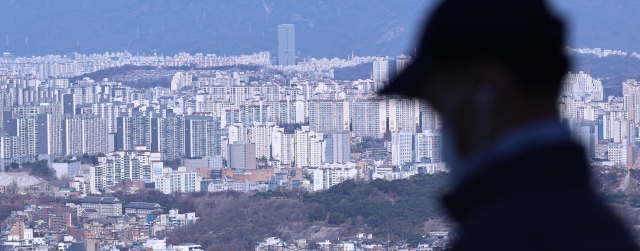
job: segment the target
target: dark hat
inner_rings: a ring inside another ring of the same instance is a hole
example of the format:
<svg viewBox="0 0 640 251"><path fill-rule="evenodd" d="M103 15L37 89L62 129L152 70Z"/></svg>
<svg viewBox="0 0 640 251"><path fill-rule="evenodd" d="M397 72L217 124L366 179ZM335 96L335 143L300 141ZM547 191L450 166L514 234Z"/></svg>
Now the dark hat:
<svg viewBox="0 0 640 251"><path fill-rule="evenodd" d="M556 17L552 15L543 0L445 0L436 9L429 19L420 42L416 60L385 88L378 94L399 94L411 97L419 97L421 93L421 85L429 84L423 80L428 69L438 62L468 56L493 56L503 59L507 58L511 61L525 62L530 61L529 65L536 65L561 58L565 65L556 71L563 72L566 68L566 61L561 53L564 42L564 27L562 22Z"/></svg>

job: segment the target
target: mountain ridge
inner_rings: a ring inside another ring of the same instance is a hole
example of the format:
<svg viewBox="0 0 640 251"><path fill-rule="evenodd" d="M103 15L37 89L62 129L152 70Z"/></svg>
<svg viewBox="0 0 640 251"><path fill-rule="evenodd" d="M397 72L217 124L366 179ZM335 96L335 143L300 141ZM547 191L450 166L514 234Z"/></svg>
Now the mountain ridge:
<svg viewBox="0 0 640 251"><path fill-rule="evenodd" d="M412 53L416 36L429 12L439 0L352 0L348 1L330 0L307 1L297 0L239 0L235 1L175 0L102 1L92 0L13 0L0 2L0 50L23 56L58 54L77 52L85 54L124 51L127 46L132 53L149 54L154 50L169 56L181 52L229 55L248 54L260 51L277 51L277 24L292 23L296 26L296 48L302 57L331 58L336 57L345 58L352 53L363 56L394 56L404 53ZM629 0L598 1L594 0L555 0L550 3L568 22L571 32L567 35L568 44L574 47L595 47L633 52L640 51L640 33L633 32L640 23L640 3Z"/></svg>

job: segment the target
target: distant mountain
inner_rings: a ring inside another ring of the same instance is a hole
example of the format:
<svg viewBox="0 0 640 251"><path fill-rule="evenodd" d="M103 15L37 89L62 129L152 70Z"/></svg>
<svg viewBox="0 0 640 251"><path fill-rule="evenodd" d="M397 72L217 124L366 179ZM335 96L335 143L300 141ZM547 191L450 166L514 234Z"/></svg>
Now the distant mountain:
<svg viewBox="0 0 640 251"><path fill-rule="evenodd" d="M145 0L141 1L121 0L100 1L96 0L15 0L0 2L0 51L9 51L19 55L63 54L75 51L82 53L103 53L107 51L124 51L131 39L129 51L136 53L149 53L155 49L168 56L182 51L223 54L227 55L277 50L277 24L291 23L296 26L296 48L301 56L324 57L345 57L353 51L357 55L397 55L412 43L411 36L419 23L425 4L420 0L389 1L385 0L236 0L232 1L176 0ZM9 46L5 43L8 34Z"/></svg>
<svg viewBox="0 0 640 251"><path fill-rule="evenodd" d="M154 50L165 55L172 55L180 51L225 54L229 55L262 51L277 51L277 25L284 23L296 24L296 47L302 57L345 57L353 51L357 55L395 55L412 52L414 38L429 10L439 0L237 0L233 1L211 0L112 0L108 1L90 0L7 0L0 2L0 51L8 51L20 55L64 54L69 52L92 53L122 51L128 46L132 53L150 53ZM636 28L640 23L640 3L632 0L554 0L560 11L570 17L573 29L570 38L571 45L579 47L597 47L640 52L640 33Z"/></svg>
<svg viewBox="0 0 640 251"><path fill-rule="evenodd" d="M569 24L571 32L568 38L570 44L574 47L584 47L610 49L626 51L630 53L635 52L640 53L640 29L640 1L634 0L554 0L553 2L556 7L565 17Z"/></svg>

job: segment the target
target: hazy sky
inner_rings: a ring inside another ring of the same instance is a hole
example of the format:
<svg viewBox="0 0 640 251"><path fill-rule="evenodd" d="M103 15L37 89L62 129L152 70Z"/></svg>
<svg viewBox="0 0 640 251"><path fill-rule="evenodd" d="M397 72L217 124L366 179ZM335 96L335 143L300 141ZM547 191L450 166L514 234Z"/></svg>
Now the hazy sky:
<svg viewBox="0 0 640 251"><path fill-rule="evenodd" d="M413 41L430 8L437 1L429 0L327 0L323 1L267 0L206 1L202 0L148 0L142 1L120 0L105 1L91 0L14 0L0 2L0 51L8 51L20 55L62 54L75 51L83 53L103 53L107 51L122 51L129 45L129 51L136 53L150 53L153 49L170 56L180 51L224 54L228 55L261 51L272 51L277 44L277 24L292 23L296 25L296 48L302 56L325 57L345 57L353 51L357 55L370 55L391 56L413 51ZM636 29L640 24L640 4L633 0L555 0L551 3L564 15L570 24L569 44L576 47L597 47L622 50L630 52L640 51L640 35Z"/></svg>

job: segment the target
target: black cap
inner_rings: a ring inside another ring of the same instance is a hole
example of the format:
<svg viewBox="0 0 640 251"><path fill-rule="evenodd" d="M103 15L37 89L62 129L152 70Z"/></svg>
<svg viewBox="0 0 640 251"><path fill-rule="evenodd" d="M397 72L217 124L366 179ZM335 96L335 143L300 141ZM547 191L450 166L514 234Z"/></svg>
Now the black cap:
<svg viewBox="0 0 640 251"><path fill-rule="evenodd" d="M513 59L524 62L530 60L529 65L544 64L548 61L562 61L558 70L562 75L567 67L566 60L562 54L562 49L564 42L564 27L562 22L556 17L552 15L543 0L445 0L438 6L426 25L418 50L415 61L378 94L399 94L411 97L419 97L421 93L421 85L428 84L423 81L425 74L434 63L451 58L479 55Z"/></svg>

